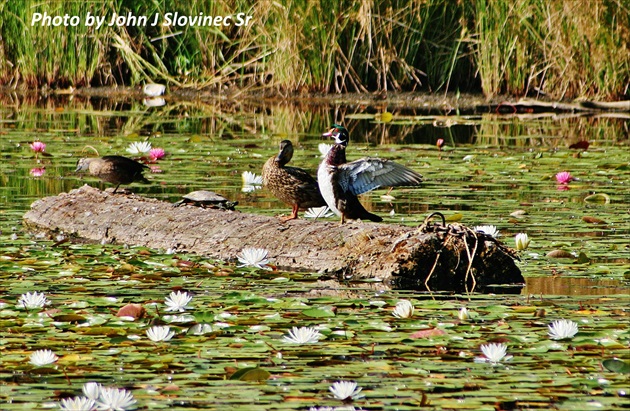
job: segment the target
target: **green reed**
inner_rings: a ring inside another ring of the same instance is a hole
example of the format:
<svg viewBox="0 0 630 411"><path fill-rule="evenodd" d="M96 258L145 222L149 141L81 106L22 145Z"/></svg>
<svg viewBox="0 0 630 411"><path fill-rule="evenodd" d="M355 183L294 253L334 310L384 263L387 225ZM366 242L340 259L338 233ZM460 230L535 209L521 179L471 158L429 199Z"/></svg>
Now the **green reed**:
<svg viewBox="0 0 630 411"><path fill-rule="evenodd" d="M265 90L282 93L305 92L461 91L483 92L487 96L502 94L539 96L544 95L557 99L581 97L616 98L627 96L630 82L630 5L627 1L595 0L587 5L574 1L519 0L509 1L474 0L467 2L452 0L372 0L350 1L327 0L263 1L230 0L150 1L109 0L104 2L66 2L25 0L0 4L0 79L4 85L35 87L46 85L55 87L97 85L134 85L149 81L161 81L177 86L200 88ZM254 16L249 26L209 27L188 26L116 27L30 27L32 12L45 12L51 15L76 15L84 19L87 13L110 17L113 13L152 16L176 11L183 15L225 15L243 13Z"/></svg>

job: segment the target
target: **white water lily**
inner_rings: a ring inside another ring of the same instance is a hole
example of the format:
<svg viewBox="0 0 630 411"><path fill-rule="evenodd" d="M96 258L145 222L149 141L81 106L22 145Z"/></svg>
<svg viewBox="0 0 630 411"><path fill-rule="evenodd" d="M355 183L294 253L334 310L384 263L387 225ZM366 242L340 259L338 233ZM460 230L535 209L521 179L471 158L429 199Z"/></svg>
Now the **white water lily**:
<svg viewBox="0 0 630 411"><path fill-rule="evenodd" d="M171 339L175 334L175 332L171 331L169 326L154 326L145 331L148 338L155 342L167 341Z"/></svg>
<svg viewBox="0 0 630 411"><path fill-rule="evenodd" d="M32 353L29 360L30 363L36 366L43 366L51 364L57 361L59 357L50 350L46 349L41 349L43 350L38 350Z"/></svg>
<svg viewBox="0 0 630 411"><path fill-rule="evenodd" d="M146 98L142 100L143 104L148 107L160 107L166 105L166 100L163 98L159 97L156 97L152 98Z"/></svg>
<svg viewBox="0 0 630 411"><path fill-rule="evenodd" d="M243 185L242 190L244 192L251 192L261 188L263 183L263 177L249 171L244 171L242 174Z"/></svg>
<svg viewBox="0 0 630 411"><path fill-rule="evenodd" d="M32 293L27 292L27 293L21 295L18 301L18 307L24 307L30 309L41 308L45 306L48 302L44 293L39 293L36 291Z"/></svg>
<svg viewBox="0 0 630 411"><path fill-rule="evenodd" d="M151 83L147 83L143 88L143 93L148 96L152 97L156 97L164 94L166 89L166 86L161 84Z"/></svg>
<svg viewBox="0 0 630 411"><path fill-rule="evenodd" d="M516 249L519 250L523 250L527 249L531 241L526 233L517 233L515 237L515 241Z"/></svg>
<svg viewBox="0 0 630 411"><path fill-rule="evenodd" d="M88 398L96 401L99 398L101 389L102 389L102 385L98 383L94 382L88 382L83 385L82 390L85 396Z"/></svg>
<svg viewBox="0 0 630 411"><path fill-rule="evenodd" d="M191 295L186 292L182 292L178 290L177 292L171 292L169 296L165 299L165 303L167 306L166 311L173 311L184 312L188 307L187 306L193 298Z"/></svg>
<svg viewBox="0 0 630 411"><path fill-rule="evenodd" d="M59 404L59 409L67 411L91 411L96 410L96 402L92 399L85 397L78 397L62 399Z"/></svg>
<svg viewBox="0 0 630 411"><path fill-rule="evenodd" d="M321 142L318 146L318 150L320 151L322 159L324 157L325 157L333 146L332 144L322 143Z"/></svg>
<svg viewBox="0 0 630 411"><path fill-rule="evenodd" d="M334 215L330 210L331 209L327 206L324 206L320 207L312 207L306 210L304 214L305 219L306 218L325 218L330 217Z"/></svg>
<svg viewBox="0 0 630 411"><path fill-rule="evenodd" d="M333 383L329 390L331 391L335 398L342 400L357 399L364 397L364 395L360 393L362 388L357 386L357 383L353 381L338 381Z"/></svg>
<svg viewBox="0 0 630 411"><path fill-rule="evenodd" d="M100 396L96 404L98 410L105 411L126 411L135 408L136 401L131 393L124 389L120 389L109 387L101 388Z"/></svg>
<svg viewBox="0 0 630 411"><path fill-rule="evenodd" d="M212 327L212 325L206 323L202 323L200 324L196 324L189 329L188 332L194 335L203 335L214 331Z"/></svg>
<svg viewBox="0 0 630 411"><path fill-rule="evenodd" d="M322 336L317 330L311 327L293 327L289 332L289 336L284 336L283 341L290 343L300 344L304 344L317 343Z"/></svg>
<svg viewBox="0 0 630 411"><path fill-rule="evenodd" d="M149 153L152 147L150 142L146 141L142 141L144 142L132 142L126 150L129 153L133 155L143 155Z"/></svg>
<svg viewBox="0 0 630 411"><path fill-rule="evenodd" d="M268 255L268 251L264 249L260 248L247 247L242 250L240 255L237 256L239 262L242 263L237 267L253 267L268 270L272 269L266 265L269 263Z"/></svg>
<svg viewBox="0 0 630 411"><path fill-rule="evenodd" d="M394 317L401 318L410 318L414 313L414 306L410 301L406 300L401 300L397 302L397 303L395 308L392 313Z"/></svg>
<svg viewBox="0 0 630 411"><path fill-rule="evenodd" d="M485 357L486 361L494 365L499 363L502 360L511 358L511 356L506 357L507 345L502 343L491 343L487 344L481 345L481 350Z"/></svg>
<svg viewBox="0 0 630 411"><path fill-rule="evenodd" d="M492 225L482 225L480 226L475 226L474 229L476 231L480 231L495 238L499 237L500 235L499 231L496 226Z"/></svg>
<svg viewBox="0 0 630 411"><path fill-rule="evenodd" d="M466 307L462 307L459 311L458 313L458 317L461 321L465 321L469 319L470 317L469 311L468 311Z"/></svg>
<svg viewBox="0 0 630 411"><path fill-rule="evenodd" d="M563 319L552 322L548 327L548 334L551 339L555 340L570 339L574 337L578 332L578 324L570 320Z"/></svg>
<svg viewBox="0 0 630 411"><path fill-rule="evenodd" d="M248 171L243 171L242 176L244 184L258 185L262 185L263 181L262 176L260 176L252 172Z"/></svg>

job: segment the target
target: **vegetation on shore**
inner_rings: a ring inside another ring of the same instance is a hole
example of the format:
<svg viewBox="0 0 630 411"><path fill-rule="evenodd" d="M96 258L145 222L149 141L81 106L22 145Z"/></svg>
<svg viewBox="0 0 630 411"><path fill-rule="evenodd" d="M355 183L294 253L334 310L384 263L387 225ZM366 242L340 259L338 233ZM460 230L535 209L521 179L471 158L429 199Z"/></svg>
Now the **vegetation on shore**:
<svg viewBox="0 0 630 411"><path fill-rule="evenodd" d="M451 91L482 92L488 97L499 94L524 95L543 95L557 100L583 97L617 99L630 95L630 3L626 0L595 0L586 4L576 1L516 0L512 1L388 0L346 2L336 0L298 1L194 0L189 2L109 0L102 2L65 2L24 0L0 3L0 82L15 87L77 87L107 85L135 85L150 81L164 82L177 86L269 90L282 93L303 92ZM233 16L229 26L151 25L157 13L161 24L168 12L186 16ZM78 25L32 25L33 13L46 13L50 16L79 16ZM147 26L109 25L114 14L149 17ZM85 25L87 14L105 17L105 23L100 27ZM236 26L237 13L253 17L248 25Z"/></svg>

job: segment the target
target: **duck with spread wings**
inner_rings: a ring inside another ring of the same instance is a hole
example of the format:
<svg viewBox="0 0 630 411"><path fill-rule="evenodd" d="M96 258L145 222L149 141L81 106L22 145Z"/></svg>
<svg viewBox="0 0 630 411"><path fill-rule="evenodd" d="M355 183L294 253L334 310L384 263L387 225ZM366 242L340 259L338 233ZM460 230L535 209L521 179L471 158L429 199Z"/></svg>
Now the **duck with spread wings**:
<svg viewBox="0 0 630 411"><path fill-rule="evenodd" d="M351 162L347 162L345 153L349 138L348 130L342 126L335 124L323 136L334 138L335 143L325 157L318 169L318 182L321 194L329 207L334 213L341 217L341 225L347 219L365 219L377 222L383 221L381 217L367 211L360 202L357 196L381 187L414 186L420 185L423 177L418 173L406 167L392 161L385 159L365 157Z"/></svg>

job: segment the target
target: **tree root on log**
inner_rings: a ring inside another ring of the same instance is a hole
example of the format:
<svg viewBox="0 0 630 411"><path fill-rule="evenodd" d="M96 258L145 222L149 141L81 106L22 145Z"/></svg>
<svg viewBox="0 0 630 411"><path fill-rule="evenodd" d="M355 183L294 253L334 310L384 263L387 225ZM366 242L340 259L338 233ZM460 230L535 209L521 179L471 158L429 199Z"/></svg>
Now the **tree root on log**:
<svg viewBox="0 0 630 411"><path fill-rule="evenodd" d="M514 261L519 259L515 251L503 244L492 236L472 229L460 224L454 224L446 225L443 214L433 213L425 221L417 231L423 234L431 234L435 235L435 241L428 243L426 247L420 248L414 258L420 266L430 267L421 285L417 282L423 277L417 277L401 275L394 281L399 288L423 288L427 290L457 290L474 291L479 284L484 289L491 284L506 284L502 268L509 268L514 265ZM442 217L442 224L428 222L435 214ZM483 282L478 283L477 278L481 277L483 273ZM493 268L488 261L499 266Z"/></svg>
<svg viewBox="0 0 630 411"><path fill-rule="evenodd" d="M171 203L133 195L113 195L85 185L75 190L35 201L24 217L24 222L31 229L104 243L117 243L201 254L210 258L231 261L246 247L266 248L275 265L288 271L308 271L321 273L323 278L333 279L341 283L366 283L375 288L387 289L392 287L419 290L465 292L479 291L518 292L515 288L488 288L494 285L510 285L520 288L525 281L515 263L517 257L514 251L489 235L474 231L462 225L449 225L425 222L419 229L404 226L359 222L343 224L319 221L293 220L282 223L278 218L246 213L195 207L173 207Z"/></svg>

